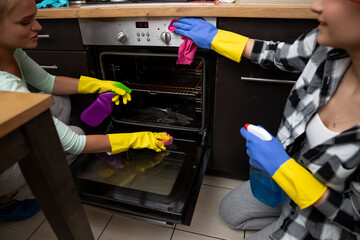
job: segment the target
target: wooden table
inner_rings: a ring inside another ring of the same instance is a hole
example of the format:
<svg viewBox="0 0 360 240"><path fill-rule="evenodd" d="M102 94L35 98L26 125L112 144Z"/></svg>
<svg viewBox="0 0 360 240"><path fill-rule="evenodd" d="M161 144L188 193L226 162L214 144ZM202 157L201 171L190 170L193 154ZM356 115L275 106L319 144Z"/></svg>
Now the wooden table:
<svg viewBox="0 0 360 240"><path fill-rule="evenodd" d="M78 193L75 188L75 184L65 157L57 132L55 128L49 108L53 103L51 95L44 94L28 93L8 92L0 91L0 174L15 163L18 162L25 178L46 217L58 238L58 239L75 240L81 239L88 240L94 239L93 235Z"/></svg>

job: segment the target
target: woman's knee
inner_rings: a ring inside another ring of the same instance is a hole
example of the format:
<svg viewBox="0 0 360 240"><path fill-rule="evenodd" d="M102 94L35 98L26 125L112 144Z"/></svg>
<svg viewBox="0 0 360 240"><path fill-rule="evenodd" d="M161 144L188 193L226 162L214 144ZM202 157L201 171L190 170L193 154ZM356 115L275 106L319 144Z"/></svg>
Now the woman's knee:
<svg viewBox="0 0 360 240"><path fill-rule="evenodd" d="M241 223L245 221L246 221L246 217L248 214L244 213L249 210L246 207L246 203L243 207L244 201L248 201L249 200L245 197L244 199L244 196L248 196L248 185L250 185L246 182L234 189L224 197L220 204L219 209L220 216L221 216L224 222L232 228L238 228Z"/></svg>
<svg viewBox="0 0 360 240"><path fill-rule="evenodd" d="M247 181L231 191L231 192L227 194L221 202L219 208L219 213L225 223L230 227L234 229L260 229L270 223L280 215L281 211L280 207L278 208L273 208L266 205L254 198L251 191L250 183L251 182Z"/></svg>

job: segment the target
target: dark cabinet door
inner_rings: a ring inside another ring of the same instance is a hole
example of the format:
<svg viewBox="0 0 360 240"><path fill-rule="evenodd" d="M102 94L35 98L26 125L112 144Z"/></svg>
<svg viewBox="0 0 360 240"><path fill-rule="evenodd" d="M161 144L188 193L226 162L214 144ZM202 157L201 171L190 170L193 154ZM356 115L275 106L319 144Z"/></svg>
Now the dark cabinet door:
<svg viewBox="0 0 360 240"><path fill-rule="evenodd" d="M45 51L27 50L27 54L36 62L48 72L51 74L56 75L78 78L82 75L88 75L87 58L85 51Z"/></svg>
<svg viewBox="0 0 360 240"><path fill-rule="evenodd" d="M38 20L42 27L42 29L39 33L39 39L37 49L40 50L63 50L67 51L76 50L82 50L84 49L83 45L79 26L78 19L42 19Z"/></svg>
<svg viewBox="0 0 360 240"><path fill-rule="evenodd" d="M216 78L213 135L213 153L210 169L216 173L230 177L241 179L248 179L249 169L248 157L246 153L245 141L240 134L240 129L244 124L249 123L261 125L267 129L271 134L276 135L282 116L282 112L289 93L299 74L292 74L283 72L279 70L266 70L244 58L239 64L223 57L219 55ZM277 41L296 39L300 34L310 30L316 26L316 21L308 20L244 19L226 18L220 18L218 22L218 28L231 31L238 33L254 38Z"/></svg>

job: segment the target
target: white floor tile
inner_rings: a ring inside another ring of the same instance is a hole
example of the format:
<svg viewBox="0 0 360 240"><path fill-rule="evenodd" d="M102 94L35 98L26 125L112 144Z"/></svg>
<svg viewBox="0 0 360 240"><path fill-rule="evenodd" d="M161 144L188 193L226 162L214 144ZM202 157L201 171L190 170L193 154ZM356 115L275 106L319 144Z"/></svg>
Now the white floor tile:
<svg viewBox="0 0 360 240"><path fill-rule="evenodd" d="M136 219L130 217L118 215L114 215L104 231L101 236L99 240L147 240L151 239L162 240L170 240L174 229L168 227L162 226L157 225L157 224L142 220Z"/></svg>
<svg viewBox="0 0 360 240"><path fill-rule="evenodd" d="M180 229L209 236L226 239L233 240L239 240L243 239L244 233L243 231L230 229L222 220L219 214L219 205L221 201L226 194L231 190L222 188L204 185L203 185L201 189L199 197L196 206L192 222L190 226L177 225L175 229Z"/></svg>
<svg viewBox="0 0 360 240"><path fill-rule="evenodd" d="M106 225L109 221L110 220L112 215L102 212L96 211L90 208L84 207L89 223L95 239L99 237ZM48 221L45 221L33 235L29 240L56 240L57 238L55 234Z"/></svg>
<svg viewBox="0 0 360 240"><path fill-rule="evenodd" d="M216 240L219 238L215 238L208 236L206 236L189 232L184 231L180 230L175 230L173 237L172 236L171 240Z"/></svg>
<svg viewBox="0 0 360 240"><path fill-rule="evenodd" d="M26 220L22 221L7 221L1 220L0 223L0 239L3 240L23 240L28 239L31 235L39 226L45 219L44 215L40 210L37 214L30 218Z"/></svg>
<svg viewBox="0 0 360 240"><path fill-rule="evenodd" d="M259 231L257 231L253 230L255 231L250 230L246 230L245 233L245 238L250 236L256 233L257 232Z"/></svg>
<svg viewBox="0 0 360 240"><path fill-rule="evenodd" d="M207 175L204 177L203 184L208 185L221 187L226 188L233 189L240 185L240 184L244 182L244 181L232 179L218 177Z"/></svg>

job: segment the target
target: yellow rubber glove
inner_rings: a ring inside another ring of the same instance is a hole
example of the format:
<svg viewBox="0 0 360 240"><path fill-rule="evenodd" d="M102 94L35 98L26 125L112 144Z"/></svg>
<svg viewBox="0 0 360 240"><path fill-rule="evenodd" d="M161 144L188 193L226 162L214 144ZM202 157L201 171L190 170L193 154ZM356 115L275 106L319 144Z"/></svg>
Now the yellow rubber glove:
<svg viewBox="0 0 360 240"><path fill-rule="evenodd" d="M171 138L165 133L143 132L136 132L134 133L128 133L108 134L112 150L110 154L114 154L126 151L130 148L137 149L148 148L156 151L157 152L161 152L162 150L166 150L164 143L159 140L168 140Z"/></svg>
<svg viewBox="0 0 360 240"><path fill-rule="evenodd" d="M82 94L97 93L101 94L100 93L112 91L116 94L114 98L111 100L117 105L119 105L119 100L120 96L122 96L124 105L125 103L126 105L128 101L131 101L131 94L130 96L131 91L130 89L130 92L126 92L126 91L118 87L114 86L117 82L113 81L101 80L94 78L85 76L81 76L79 80L78 89L78 93Z"/></svg>
<svg viewBox="0 0 360 240"><path fill-rule="evenodd" d="M272 177L278 184L295 203L302 209L306 208L315 203L326 191L327 187L317 180L310 172L300 165L293 159L291 158L283 164L281 166L274 174Z"/></svg>
<svg viewBox="0 0 360 240"><path fill-rule="evenodd" d="M226 31L219 29L212 42L211 43L211 49L224 56L234 61L239 62L240 62L243 51L249 38L232 32Z"/></svg>

